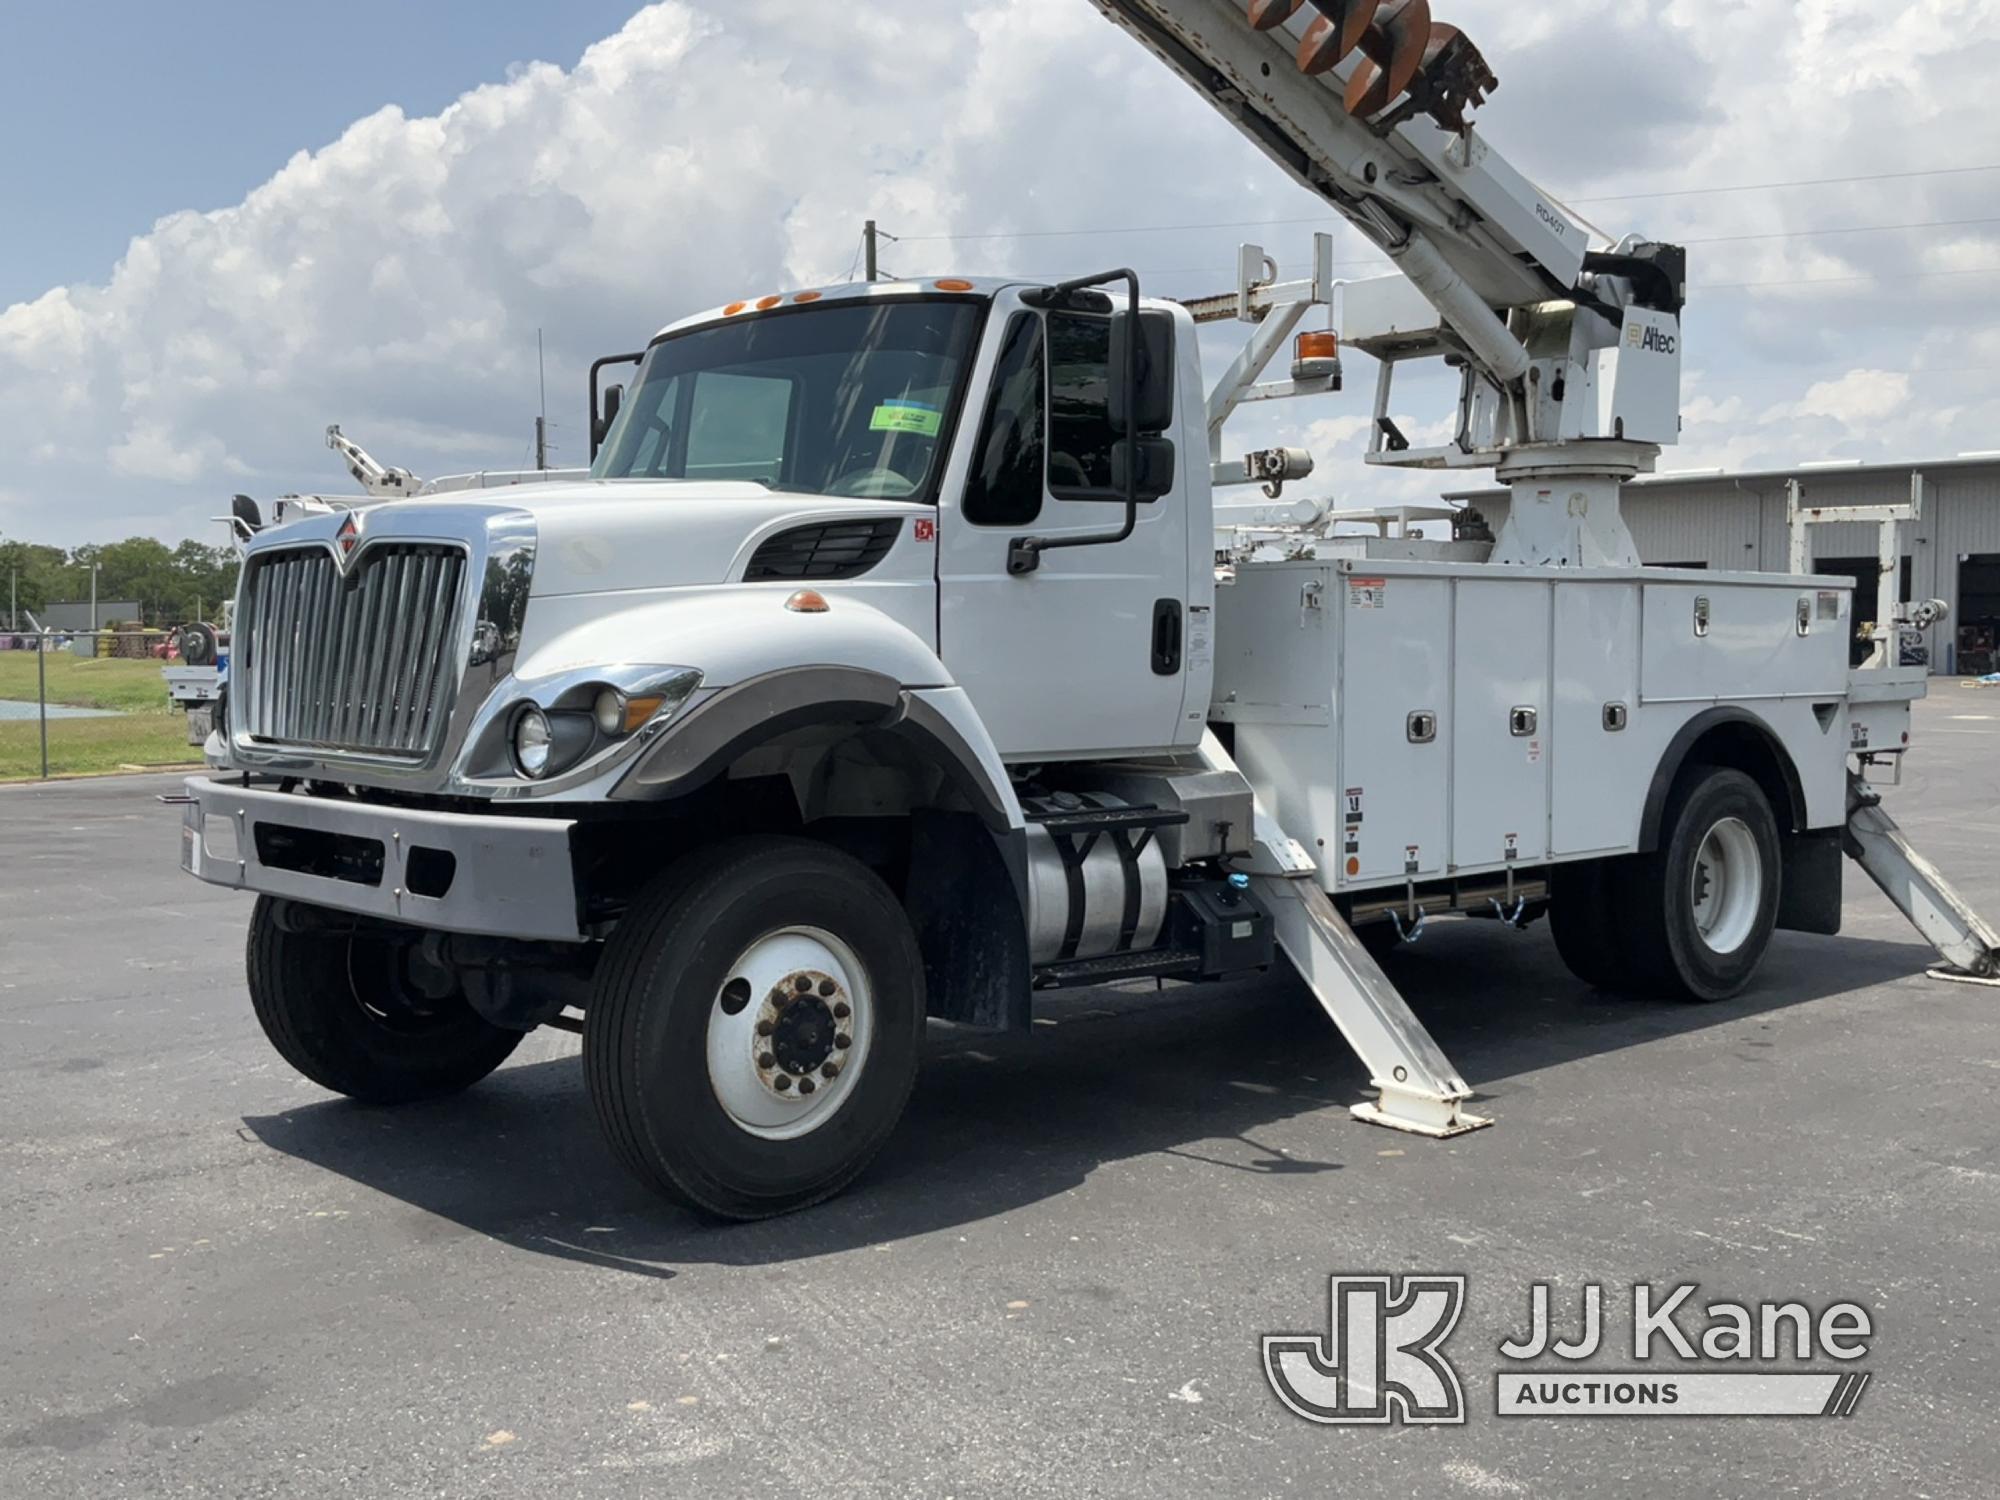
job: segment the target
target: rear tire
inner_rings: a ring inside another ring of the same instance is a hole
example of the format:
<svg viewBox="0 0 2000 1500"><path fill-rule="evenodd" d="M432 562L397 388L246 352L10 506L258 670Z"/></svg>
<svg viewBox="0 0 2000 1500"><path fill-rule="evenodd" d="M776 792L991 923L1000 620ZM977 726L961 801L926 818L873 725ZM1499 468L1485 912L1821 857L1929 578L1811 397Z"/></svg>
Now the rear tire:
<svg viewBox="0 0 2000 1500"><path fill-rule="evenodd" d="M869 868L844 853L798 838L741 838L683 860L637 896L614 932L599 968L585 1022L584 1063L592 1103L615 1155L642 1180L673 1200L722 1218L756 1219L806 1207L843 1189L862 1172L893 1131L915 1083L925 1023L922 959L910 924L895 894Z"/></svg>
<svg viewBox="0 0 2000 1500"><path fill-rule="evenodd" d="M371 1104L401 1104L453 1095L484 1078L511 1055L524 1034L490 1025L459 995L440 1000L425 997L406 981L399 942L360 934L288 932L278 924L274 899L260 897L253 911L247 945L247 980L255 1014L274 1047L298 1072L326 1089Z"/></svg>
<svg viewBox="0 0 2000 1500"><path fill-rule="evenodd" d="M1551 932L1562 960L1576 978L1599 988L1617 990L1626 979L1627 963L1620 950L1616 889L1619 865L1606 859L1558 864L1551 870L1549 916Z"/></svg>
<svg viewBox="0 0 2000 1500"><path fill-rule="evenodd" d="M1668 801L1658 849L1622 863L1617 884L1618 931L1628 986L1639 992L1695 1002L1714 1002L1738 994L1752 978L1775 926L1782 874L1778 826L1759 784L1741 771L1696 765L1684 771Z"/></svg>

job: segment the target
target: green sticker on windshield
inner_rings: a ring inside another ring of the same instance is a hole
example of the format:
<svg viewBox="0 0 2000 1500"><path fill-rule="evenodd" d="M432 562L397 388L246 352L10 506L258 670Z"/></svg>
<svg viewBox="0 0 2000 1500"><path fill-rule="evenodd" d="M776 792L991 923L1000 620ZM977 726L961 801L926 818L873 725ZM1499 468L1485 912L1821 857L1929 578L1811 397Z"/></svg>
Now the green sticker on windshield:
<svg viewBox="0 0 2000 1500"><path fill-rule="evenodd" d="M940 409L920 402L905 400L891 400L879 404L874 410L870 424L871 431L903 432L935 438L941 430L942 413Z"/></svg>

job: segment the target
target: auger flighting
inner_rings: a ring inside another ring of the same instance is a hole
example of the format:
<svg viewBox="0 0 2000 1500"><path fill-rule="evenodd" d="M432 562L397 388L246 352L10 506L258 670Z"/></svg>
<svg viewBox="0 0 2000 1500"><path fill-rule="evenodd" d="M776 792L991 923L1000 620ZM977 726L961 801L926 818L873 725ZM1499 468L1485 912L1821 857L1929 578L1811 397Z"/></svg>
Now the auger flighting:
<svg viewBox="0 0 2000 1500"><path fill-rule="evenodd" d="M1400 99L1388 126L1421 111L1447 129L1462 132L1466 127L1466 111L1480 104L1498 82L1475 45L1457 27L1432 21L1428 0L1250 0L1248 19L1255 30L1268 31L1282 26L1309 5L1317 13L1298 43L1297 62L1300 71L1314 77L1332 70L1357 50L1363 55L1346 82L1343 103L1349 115L1374 118Z"/></svg>

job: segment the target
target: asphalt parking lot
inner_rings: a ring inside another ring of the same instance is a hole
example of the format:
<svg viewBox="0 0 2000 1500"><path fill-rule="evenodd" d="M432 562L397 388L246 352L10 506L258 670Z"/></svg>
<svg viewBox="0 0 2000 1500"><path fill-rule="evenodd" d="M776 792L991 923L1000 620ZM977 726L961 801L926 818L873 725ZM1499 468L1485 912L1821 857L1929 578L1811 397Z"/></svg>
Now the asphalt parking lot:
<svg viewBox="0 0 2000 1500"><path fill-rule="evenodd" d="M0 791L0 1496L435 1496L1204 1494L1988 1494L1999 1435L2000 991L1926 979L1929 950L1852 866L1842 937L1779 936L1759 984L1735 1002L1697 1009L1596 996L1565 973L1543 926L1516 936L1487 923L1438 924L1391 969L1499 1127L1441 1143L1351 1123L1366 1078L1296 981L1066 996L1022 1039L938 1033L899 1137L855 1191L804 1216L718 1228L661 1205L625 1178L596 1137L571 1036L544 1031L462 1100L389 1113L350 1106L295 1078L262 1041L242 990L241 941L249 902L177 875L178 810L154 801L172 782L142 777ZM1534 1421L1493 1415L1494 1345L1525 1323L1527 1286L1699 1281L1706 1296L1864 1302L1877 1322L1866 1401L1846 1420ZM1318 1428L1284 1411L1261 1374L1260 1334L1325 1330L1331 1271L1464 1272L1470 1303L1449 1348L1466 1376L1470 1420L1452 1428ZM1887 806L1987 914L2000 915L2000 695L1941 682L1918 712L1917 754Z"/></svg>

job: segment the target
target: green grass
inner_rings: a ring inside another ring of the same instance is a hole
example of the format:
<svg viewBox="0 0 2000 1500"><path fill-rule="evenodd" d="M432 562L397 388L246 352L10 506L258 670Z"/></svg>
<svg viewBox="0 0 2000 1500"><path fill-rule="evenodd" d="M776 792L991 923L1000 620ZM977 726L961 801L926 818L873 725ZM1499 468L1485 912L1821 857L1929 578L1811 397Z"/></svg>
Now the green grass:
<svg viewBox="0 0 2000 1500"><path fill-rule="evenodd" d="M65 649L46 654L47 701L72 706L104 709L127 713L172 713L166 694L161 662L154 660L91 659L77 657ZM0 652L0 698L37 702L37 675L36 652L19 650Z"/></svg>
<svg viewBox="0 0 2000 1500"><path fill-rule="evenodd" d="M119 717L48 720L49 771L52 776L112 773L131 766L149 767L199 764L200 748L187 745L185 713L169 704L159 661L79 658L67 651L54 651L46 656L47 696L49 703L114 711ZM0 721L0 781L33 780L41 775L39 721L32 719ZM0 651L0 698L31 702L37 701L37 662L33 651Z"/></svg>
<svg viewBox="0 0 2000 1500"><path fill-rule="evenodd" d="M87 719L51 719L48 724L49 768L52 776L112 773L134 766L148 768L199 764L200 748L186 744L185 715L174 711ZM40 733L38 721L0 721L0 782L38 779L40 775Z"/></svg>

